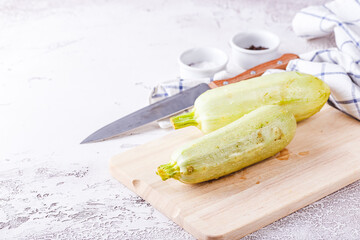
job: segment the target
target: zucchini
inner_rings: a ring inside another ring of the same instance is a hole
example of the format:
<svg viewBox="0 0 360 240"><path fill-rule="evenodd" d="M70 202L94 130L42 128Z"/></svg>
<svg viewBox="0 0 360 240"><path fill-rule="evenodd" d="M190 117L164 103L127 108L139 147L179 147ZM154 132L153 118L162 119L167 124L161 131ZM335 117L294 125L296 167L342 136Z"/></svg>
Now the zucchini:
<svg viewBox="0 0 360 240"><path fill-rule="evenodd" d="M177 129L189 126L196 126L204 133L208 133L220 128L232 122L246 114L264 105L277 105L282 106L293 114L298 121L308 118L320 110L327 100L330 94L330 90L327 84L312 75L295 72L283 72L263 76L214 89L205 92L196 99L193 110L188 113L173 117L171 121L174 128Z"/></svg>
<svg viewBox="0 0 360 240"><path fill-rule="evenodd" d="M296 121L293 114L281 107L274 105L267 105L259 108L245 115L241 118L220 129L192 141L177 149L172 155L169 163L159 166L156 173L164 180L173 178L185 183L197 183L218 178L236 171L265 159L274 155L290 143L295 134L296 128Z"/></svg>

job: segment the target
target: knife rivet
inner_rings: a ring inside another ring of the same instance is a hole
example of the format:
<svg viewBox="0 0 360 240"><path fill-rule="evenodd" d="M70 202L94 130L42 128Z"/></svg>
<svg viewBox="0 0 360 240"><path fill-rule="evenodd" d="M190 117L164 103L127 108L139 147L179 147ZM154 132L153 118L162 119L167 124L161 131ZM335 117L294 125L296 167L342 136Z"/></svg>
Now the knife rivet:
<svg viewBox="0 0 360 240"><path fill-rule="evenodd" d="M278 61L277 64L279 65L283 63L282 61Z"/></svg>
<svg viewBox="0 0 360 240"><path fill-rule="evenodd" d="M228 83L228 81L224 81L223 84L223 85L227 85Z"/></svg>
<svg viewBox="0 0 360 240"><path fill-rule="evenodd" d="M251 71L250 73L251 75L255 75L256 73L256 71Z"/></svg>

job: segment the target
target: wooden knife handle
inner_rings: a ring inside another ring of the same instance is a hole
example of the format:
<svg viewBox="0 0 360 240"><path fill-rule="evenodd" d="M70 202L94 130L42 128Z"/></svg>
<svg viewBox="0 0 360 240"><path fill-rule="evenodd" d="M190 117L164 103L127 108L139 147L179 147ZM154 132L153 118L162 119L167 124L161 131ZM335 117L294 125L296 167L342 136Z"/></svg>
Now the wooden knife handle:
<svg viewBox="0 0 360 240"><path fill-rule="evenodd" d="M244 80L260 76L268 69L286 69L286 67L289 61L300 57L295 54L291 54L289 53L283 55L279 58L256 66L232 78L227 79L223 80L217 80L210 83L209 84L210 88L214 88L238 82Z"/></svg>

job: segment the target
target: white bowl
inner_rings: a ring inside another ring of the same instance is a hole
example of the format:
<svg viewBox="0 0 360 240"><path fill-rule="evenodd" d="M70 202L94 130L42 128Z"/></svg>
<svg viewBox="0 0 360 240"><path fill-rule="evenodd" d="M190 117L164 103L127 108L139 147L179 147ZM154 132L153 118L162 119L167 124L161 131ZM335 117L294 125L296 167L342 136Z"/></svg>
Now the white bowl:
<svg viewBox="0 0 360 240"><path fill-rule="evenodd" d="M246 31L240 32L233 36L230 41L231 53L231 62L239 66L244 69L248 69L260 64L274 59L278 57L279 55L278 51L277 51L280 44L280 40L278 36L270 32L263 30L252 30L250 31ZM257 47L259 46L266 47L266 50L251 50L247 49L252 45Z"/></svg>
<svg viewBox="0 0 360 240"><path fill-rule="evenodd" d="M222 51L216 48L207 48L193 48L186 51L182 53L179 57L180 77L183 78L213 78L214 74L224 69L225 69L226 65L228 61L228 56Z"/></svg>

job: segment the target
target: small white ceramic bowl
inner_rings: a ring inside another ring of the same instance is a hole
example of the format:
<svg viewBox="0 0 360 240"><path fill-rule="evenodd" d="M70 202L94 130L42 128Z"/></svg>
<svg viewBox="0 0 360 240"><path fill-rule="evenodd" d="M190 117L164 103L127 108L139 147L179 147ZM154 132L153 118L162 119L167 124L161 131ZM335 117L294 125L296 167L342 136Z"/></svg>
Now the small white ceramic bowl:
<svg viewBox="0 0 360 240"><path fill-rule="evenodd" d="M246 31L240 32L233 36L230 41L231 53L231 62L239 66L244 69L248 69L260 64L274 59L278 57L279 55L278 51L277 51L280 44L280 40L278 36L268 31L262 30L252 30L250 31ZM253 46L257 47L266 47L266 50L252 50L246 49L253 45Z"/></svg>
<svg viewBox="0 0 360 240"><path fill-rule="evenodd" d="M205 47L201 48L193 48L186 51L182 53L179 57L180 77L185 79L188 78L206 78L208 77L213 78L214 74L224 69L225 69L226 65L228 61L228 56L222 51L216 48L208 48Z"/></svg>

